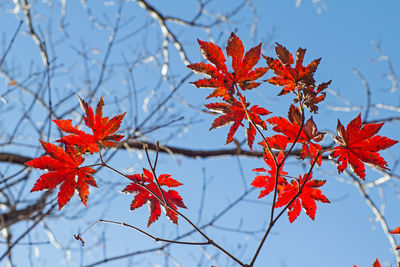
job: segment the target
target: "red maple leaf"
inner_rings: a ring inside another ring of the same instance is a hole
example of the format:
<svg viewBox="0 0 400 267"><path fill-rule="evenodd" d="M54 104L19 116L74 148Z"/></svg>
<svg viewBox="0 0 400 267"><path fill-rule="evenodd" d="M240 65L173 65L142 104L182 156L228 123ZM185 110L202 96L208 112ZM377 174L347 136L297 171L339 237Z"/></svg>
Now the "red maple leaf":
<svg viewBox="0 0 400 267"><path fill-rule="evenodd" d="M388 170L386 161L377 152L381 150L384 150L399 142L383 136L376 135L384 123L374 123L362 124L361 118L361 114L360 114L349 123L345 129L339 120L337 126L337 135L334 139L338 145L330 155L331 159L338 157L337 162L338 166L337 167L339 173L343 172L347 167L348 162L356 175L363 179L365 178L365 167L363 163L367 163L380 168Z"/></svg>
<svg viewBox="0 0 400 267"><path fill-rule="evenodd" d="M57 185L61 184L58 196L59 211L68 202L73 195L76 188L83 204L86 206L89 193L89 185L97 187L95 180L91 175L97 171L89 167L78 167L83 163L84 159L75 147L67 145L65 151L61 147L40 140L43 148L49 156L41 156L25 163L26 165L48 171L47 173L41 175L30 192L48 189L53 190Z"/></svg>
<svg viewBox="0 0 400 267"><path fill-rule="evenodd" d="M274 125L273 130L283 134L278 134L266 138L270 146L277 149L284 150L286 149L288 143L293 143L299 133L302 119L300 112L297 108L291 105L288 116L289 122L286 118L280 117L272 117L267 120L270 124ZM304 125L297 140L297 142L302 144L302 150L300 156L302 160L306 157L310 157L312 162L317 156L318 152L322 149L320 145L313 142L320 142L326 133L318 132L316 125L313 120L312 115ZM320 156L317 161L320 166L322 158ZM266 147L265 141L259 143L265 147Z"/></svg>
<svg viewBox="0 0 400 267"><path fill-rule="evenodd" d="M53 120L61 130L71 134L61 138L59 141L69 145L73 145L79 147L81 153L88 151L92 154L99 151L99 146L100 144L107 147L112 147L123 138L123 135L114 134L119 128L125 113L112 117L114 118L103 117L103 108L104 104L102 96L97 106L95 115L93 110L85 101L78 97L82 108L86 116L83 117L86 125L88 127L92 130L93 134L89 134L78 129L77 126L72 126L72 120Z"/></svg>
<svg viewBox="0 0 400 267"><path fill-rule="evenodd" d="M227 125L233 123L230 129L227 137L226 144L227 144L233 141L233 137L237 130L239 126L244 126L242 122L243 119L247 119L246 111L243 106L241 102L236 99L233 97L224 101L227 103L211 103L204 106L210 110L219 113L223 114L215 119L211 126L210 130ZM248 109L247 112L254 124L261 126L264 129L266 129L266 122L261 119L260 116L269 114L269 111L257 105L255 105ZM249 122L249 126L246 130L247 142L251 150L255 138L256 132L255 128L251 122ZM243 101L248 107L250 103L246 103L243 96Z"/></svg>
<svg viewBox="0 0 400 267"><path fill-rule="evenodd" d="M238 84L242 90L251 89L258 87L260 83L254 81L262 77L267 72L268 68L263 67L252 70L259 60L261 55L261 43L257 46L252 48L244 54L244 47L242 41L232 32L227 44L226 51L227 56L232 58L232 65L233 73L229 72L225 63L226 59L220 47L211 42L207 42L198 40L203 57L208 60L211 64L203 63L196 63L186 66L197 73L206 75L211 78L201 79L192 83L199 88L213 88L215 91L206 98L217 97L224 97L224 99L230 98L235 90L234 88L235 84Z"/></svg>
<svg viewBox="0 0 400 267"><path fill-rule="evenodd" d="M259 199L267 195L273 191L275 187L276 177L277 166L270 153L264 153L264 160L266 164L271 168L267 173L270 175L259 175L255 177L251 184L253 186L257 188L265 188L260 193L258 197ZM277 188L278 192L281 192L287 183L286 179L282 176L289 174L283 171L284 162L279 170L278 179L278 184ZM277 158L278 164L281 163L284 157L284 153L281 151ZM255 172L267 172L265 168L257 168L252 170Z"/></svg>
<svg viewBox="0 0 400 267"><path fill-rule="evenodd" d="M400 234L400 227L397 227L397 228L390 232L392 234ZM396 249L399 250L400 248L400 243ZM400 266L400 263L399 264Z"/></svg>
<svg viewBox="0 0 400 267"><path fill-rule="evenodd" d="M163 195L168 204L172 209L177 210L177 207L186 208L181 197L177 191L171 190L165 191L163 188L161 193L155 181L152 173L148 169L143 169L143 174L136 174L128 176L133 182L124 188L121 192L128 193L132 193L136 194L130 206L130 210L133 210L142 206L146 203L149 203L150 216L148 222L148 226L149 226L158 219L161 214L161 208L159 199L163 200ZM182 185L168 174L160 174L157 180L160 186L175 187ZM166 215L173 223L177 224L178 220L177 213L170 209L165 208L164 211L166 210Z"/></svg>
<svg viewBox="0 0 400 267"><path fill-rule="evenodd" d="M298 48L296 55L296 63L294 68L290 65L294 64L294 60L292 54L284 47L277 42L275 49L278 59L275 59L271 57L264 57L266 60L269 67L277 76L273 77L268 80L269 83L279 86L284 86L283 90L278 95L284 95L294 90L296 87L300 89L310 87L315 87L315 81L313 76L320 62L321 58L317 59L313 61L306 67L302 66L306 49Z"/></svg>
<svg viewBox="0 0 400 267"><path fill-rule="evenodd" d="M326 196L322 194L320 189L317 189L325 184L326 180L311 180L312 176L311 172L309 176L306 173L302 178L300 174L299 179L294 179L289 183L284 186L283 191L279 193L275 208L281 207L288 204L293 198L296 198L291 204L288 209L288 216L291 223L300 215L302 206L305 210L307 215L313 220L314 220L317 208L316 201L320 201L324 203L330 203ZM306 178L307 180L304 186L300 195L296 197L300 189L301 186L304 182Z"/></svg>

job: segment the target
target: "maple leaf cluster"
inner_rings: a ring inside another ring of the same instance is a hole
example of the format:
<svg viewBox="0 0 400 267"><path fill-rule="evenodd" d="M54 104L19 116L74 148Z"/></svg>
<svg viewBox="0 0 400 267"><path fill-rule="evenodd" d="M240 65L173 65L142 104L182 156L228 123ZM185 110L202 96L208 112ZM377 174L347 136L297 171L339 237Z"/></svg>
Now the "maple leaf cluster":
<svg viewBox="0 0 400 267"><path fill-rule="evenodd" d="M284 47L277 42L275 49L278 58L276 59L264 56L269 67L269 68L277 75L267 80L271 84L279 86L284 86L279 95L284 95L291 92L295 93L298 97L294 102L301 101L311 112L316 113L318 110L317 104L325 99L326 95L323 91L330 85L331 81L319 84L317 87L315 83L314 75L321 60L321 58L314 60L306 67L303 66L303 62L306 50L307 49L298 48L296 55L296 63L294 67L291 66L294 62L293 55Z"/></svg>
<svg viewBox="0 0 400 267"><path fill-rule="evenodd" d="M228 40L226 51L226 55L232 59L232 68L233 72L229 72L225 63L226 59L220 47L211 42L206 42L198 40L203 57L212 64L196 63L186 66L196 73L203 74L211 78L202 79L192 83L199 88L210 88L215 89L206 99L222 97L224 102L212 103L205 105L209 110L224 114L215 119L210 130L233 123L229 131L226 141L227 144L233 142L233 137L239 126L244 126L242 122L246 118L249 122L249 126L246 130L247 142L251 150L256 133L255 124L266 130L266 122L261 120L260 116L269 115L269 111L256 105L249 108L249 104L239 91L250 90L258 87L261 83L255 81L264 76L268 69L267 67L254 68L261 57L261 43L257 46L244 53L244 47L242 42L233 32Z"/></svg>
<svg viewBox="0 0 400 267"><path fill-rule="evenodd" d="M294 63L292 54L284 47L277 43L275 48L278 59L263 56L266 60L268 67L262 67L254 68L257 64L261 57L261 44L244 53L244 47L242 42L233 32L227 42L226 51L227 56L231 58L231 66L233 71L229 72L225 63L226 59L220 47L213 43L198 40L203 57L210 63L196 63L186 66L196 73L203 74L210 77L193 82L197 88L210 88L214 90L206 99L222 97L223 102L211 103L204 106L212 111L223 114L214 120L210 130L231 124L225 144L231 143L239 126L245 126L242 122L245 118L250 122L246 132L247 143L251 151L257 131L255 127L259 126L266 131L266 122L273 124L273 120L262 121L260 117L270 114L268 110L257 105L250 107L243 95L244 91L256 88L262 83L256 81L264 76L270 68L277 76L266 80L271 84L284 87L279 96L293 91L297 96L294 102L299 102L316 114L318 109L317 104L325 99L325 90L331 82L322 83L317 86L315 85L314 74L321 59L314 60L306 68L302 65L306 49L299 48L296 54L296 63L294 67L290 66ZM307 155L315 154L316 148L310 143L305 145L303 158Z"/></svg>
<svg viewBox="0 0 400 267"><path fill-rule="evenodd" d="M261 44L250 49L243 57L244 49L243 42L232 32L227 44L226 53L232 60L232 68L233 72L229 72L225 63L226 59L220 47L212 43L198 40L203 57L212 64L196 63L187 66L195 72L206 75L210 77L192 83L199 88L210 88L214 90L206 99L222 97L222 102L206 104L205 107L212 111L221 115L214 120L210 130L227 125L232 124L227 135L226 144L230 143L239 126L245 126L242 122L245 118L250 122L246 132L247 143L251 151L257 132L256 126L266 131L267 123L273 125L273 130L279 134L265 138L260 144L264 146L264 161L270 168L267 175L258 175L250 185L259 188L265 188L260 192L259 199L276 190L279 197L274 207L276 208L288 205L288 213L290 222L294 221L300 213L302 206L310 218L314 219L316 211L316 201L330 203L318 188L325 184L325 181L311 180L312 173L290 180L285 177L286 173L282 169L284 156L283 152L290 143L302 143L301 159L309 157L311 161L316 160L320 166L322 157L319 157L322 147L318 143L324 138L324 133L319 132L311 116L304 125L304 114L296 107L292 105L289 111L289 120L282 117L272 117L264 121L260 117L271 113L266 109L257 105L251 106L245 101L244 91L258 87L261 83L255 81L260 78L270 69L277 75L267 81L274 85L285 86L280 95L286 94L293 91L298 96L295 102L305 106L315 113L317 109L316 104L322 101L325 97L324 91L331 82L315 86L314 74L321 59L313 61L306 67L302 66L306 49L298 49L295 68L290 67L294 63L292 54L278 43L276 49L278 59L265 57L268 67L252 69L259 61L261 53ZM272 148L282 150L274 160L270 150ZM264 168L253 169L258 172L267 172Z"/></svg>
<svg viewBox="0 0 400 267"><path fill-rule="evenodd" d="M329 203L328 199L322 194L319 188L326 183L321 180L312 180L312 170L315 164L322 165L322 153L331 152L330 157L337 158L338 172L343 172L349 164L356 175L363 179L365 178L365 168L364 163L383 169L388 169L386 161L381 157L378 151L386 149L397 143L397 141L376 135L384 123L374 123L362 124L360 115L350 122L346 130L339 120L337 130L337 135L334 139L338 146L331 149L323 149L320 143L324 138L325 133L319 131L313 117L305 118L305 108L315 114L318 110L318 104L325 99L326 95L325 91L332 81L317 84L314 75L322 58L314 59L307 66L303 65L306 49L298 48L295 57L281 44L276 43L275 50L277 58L263 55L268 67L255 67L261 57L261 44L252 48L246 53L242 42L233 32L228 40L226 48L226 55L231 58L231 71L228 70L225 57L221 48L212 42L198 41L202 55L210 63L195 63L187 66L195 72L209 77L192 83L199 88L210 88L214 90L207 98L222 98L221 102L209 103L204 106L219 115L213 122L210 130L227 125L232 124L227 134L226 144L231 143L239 126L244 126L243 120L247 119L249 123L246 133L247 144L252 151L257 131L267 130L267 124L272 125L272 130L276 133L266 137L262 136L262 140L259 144L264 148L264 160L269 168L268 175L258 175L250 185L259 188L263 188L258 198L264 197L275 190L278 198L274 208L287 206L290 223L294 221L300 213L302 207L310 218L314 220L316 209L315 201ZM276 86L284 86L279 95L284 95L292 93L296 96L288 112L288 117L274 116L265 120L261 118L272 113L261 106L248 104L244 95L247 91L259 87L262 82L256 82L265 75L269 69L276 75L264 81ZM290 153L296 144L301 144L300 159L310 158L311 169L308 173L298 178L288 178L287 173L282 171L283 163L286 158L283 153L290 146L286 153ZM258 172L268 172L263 168L253 169ZM276 156L272 150L280 151Z"/></svg>
<svg viewBox="0 0 400 267"><path fill-rule="evenodd" d="M95 114L91 107L84 101L78 97L82 108L85 114L84 119L86 126L91 129L92 134L79 130L76 126L72 126L72 120L53 120L60 130L69 134L58 140L64 147L45 142L40 140L41 144L47 155L45 155L27 162L26 165L43 170L48 170L48 172L41 175L30 192L43 190L47 189L52 190L61 184L58 196L58 204L60 209L71 199L76 189L83 204L86 206L89 193L89 186L98 187L92 175L97 171L90 167L80 166L84 161L83 154L87 152L92 153L99 152L100 146L110 147L116 145L124 136L114 134L119 128L125 113L111 118L103 117L103 109L104 103L102 97L97 105Z"/></svg>
<svg viewBox="0 0 400 267"><path fill-rule="evenodd" d="M103 110L104 102L101 96L94 113L92 107L78 96L81 107L85 114L83 118L86 126L90 129L92 133L85 132L72 125L72 120L53 120L59 129L68 134L56 141L63 144L65 148L49 143L40 140L44 150L48 154L32 160L25 164L35 168L49 171L40 176L31 191L38 191L47 189L52 190L61 184L58 196L59 210L71 199L76 189L83 204L86 206L89 193L89 186L98 187L92 175L97 172L92 167L80 165L84 162L83 154L88 153L92 154L100 151L101 147L113 147L125 136L116 134L126 113L115 116L110 119L103 116ZM183 185L166 174L161 174L155 182L152 172L144 169L143 174L127 175L125 176L133 182L123 189L123 193L137 193L131 205L131 210L141 207L146 203L149 203L150 211L150 216L148 222L148 226L159 218L161 211L160 202L165 209L167 217L173 222L177 224L178 219L176 211L177 207L186 208L181 197L177 191L173 190L164 191L161 186L172 187L177 187ZM102 165L106 166L101 157L102 164L93 164L92 166L98 166ZM78 234L76 238L84 243Z"/></svg>

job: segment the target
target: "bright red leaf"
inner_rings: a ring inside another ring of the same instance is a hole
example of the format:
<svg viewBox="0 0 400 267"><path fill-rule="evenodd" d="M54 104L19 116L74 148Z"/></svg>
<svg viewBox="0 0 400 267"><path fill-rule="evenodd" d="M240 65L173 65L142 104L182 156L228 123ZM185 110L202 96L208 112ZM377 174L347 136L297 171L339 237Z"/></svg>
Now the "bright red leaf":
<svg viewBox="0 0 400 267"><path fill-rule="evenodd" d="M273 191L275 187L276 177L277 166L270 153L264 153L264 159L265 163L271 168L268 170L268 175L259 175L255 177L251 184L253 186L257 188L264 188L259 194L258 198L261 198L267 195ZM287 183L286 179L282 176L289 174L283 171L283 163L279 171L278 177L278 181L277 192L281 192ZM284 153L281 151L277 158L278 163L281 163L284 157ZM265 168L257 168L252 171L259 172L267 172Z"/></svg>
<svg viewBox="0 0 400 267"><path fill-rule="evenodd" d="M47 173L41 175L30 192L48 189L53 190L57 185L61 184L58 195L59 210L72 198L76 188L83 204L86 206L89 193L89 185L97 187L95 180L91 175L97 171L89 167L79 167L83 162L84 160L79 152L72 146L66 146L65 152L61 147L40 140L43 148L49 156L43 156L34 159L26 163L26 165L48 171Z"/></svg>
<svg viewBox="0 0 400 267"><path fill-rule="evenodd" d="M383 136L376 135L384 123L374 123L362 124L361 118L361 114L360 114L349 123L345 129L338 119L337 131L337 135L334 139L338 145L330 155L331 158L337 158L337 168L339 173L344 171L347 167L348 162L356 175L363 179L365 178L365 167L363 163L367 163L383 169L388 169L386 161L377 152L381 150L384 150L399 142Z"/></svg>
<svg viewBox="0 0 400 267"><path fill-rule="evenodd" d="M233 73L229 72L225 63L226 59L220 47L211 42L206 42L198 40L203 57L213 64L201 63L196 63L186 66L198 74L204 74L210 78L198 80L198 81L192 83L199 88L213 88L215 91L206 98L215 97L224 97L224 99L231 98L235 90L234 88L235 84L238 84L242 90L251 89L258 87L261 84L255 81L263 76L267 72L268 68L261 67L253 69L260 59L261 53L261 43L257 46L252 48L244 54L244 47L242 41L232 32L227 44L226 51L227 56L232 58L232 65Z"/></svg>
<svg viewBox="0 0 400 267"><path fill-rule="evenodd" d="M294 179L289 183L285 185L282 192L278 195L278 199L275 205L275 208L281 207L286 205L294 198L296 198L291 204L288 209L288 216L291 223L300 215L302 206L305 210L307 215L313 220L314 220L317 208L316 202L314 201L319 201L325 203L330 203L326 196L322 194L320 189L317 189L325 184L326 180L312 180L312 173L310 173L309 178L306 173L302 178L300 174L299 179ZM301 186L304 182L306 178L307 180L304 186L300 195L296 197L300 189Z"/></svg>
<svg viewBox="0 0 400 267"><path fill-rule="evenodd" d="M266 60L269 67L277 76L273 77L268 80L269 83L279 86L284 86L283 90L278 95L284 95L294 90L296 87L299 88L315 87L315 81L313 76L318 66L321 59L320 58L313 61L306 67L302 66L306 49L298 48L296 55L296 63L293 69L292 65L294 61L292 54L284 47L277 42L275 49L278 59L275 59L271 57L264 57Z"/></svg>
<svg viewBox="0 0 400 267"><path fill-rule="evenodd" d="M128 176L133 182L122 190L122 192L136 194L130 206L130 210L133 210L142 206L146 203L149 205L150 215L148 222L148 226L149 226L158 219L161 214L161 208L159 199L163 200L163 194L169 206L177 211L177 207L186 208L181 197L177 191L171 190L165 191L163 188L161 193L155 181L152 173L148 169L143 169L143 174L136 174ZM175 187L182 185L168 174L160 174L157 180L160 186ZM170 209L165 208L166 215L173 223L178 224L178 218L177 213Z"/></svg>
<svg viewBox="0 0 400 267"><path fill-rule="evenodd" d="M86 133L73 126L71 120L53 120L61 130L71 134L61 138L59 141L69 145L73 145L79 147L81 153L88 151L92 154L99 151L99 146L100 144L107 147L112 147L123 138L123 135L114 134L119 128L125 113L112 117L114 118L103 117L103 108L104 104L102 96L96 108L96 112L94 113L92 108L85 101L80 98L79 99L81 106L85 114L84 119L86 126L92 130L93 134Z"/></svg>
<svg viewBox="0 0 400 267"><path fill-rule="evenodd" d="M268 142L271 147L276 149L285 150L288 144L294 142L296 138L299 133L302 119L300 112L297 108L291 105L288 116L289 120L282 117L272 117L266 121L273 125L274 125L273 130L283 134L278 134L266 138ZM314 122L311 116L304 125L296 142L302 144L302 150L300 156L303 159L309 156L313 161L317 156L318 152L322 149L320 145L313 142L319 142L324 138L325 133L319 132ZM319 157L317 162L320 166L322 157ZM264 141L260 144L266 147L266 145Z"/></svg>
<svg viewBox="0 0 400 267"><path fill-rule="evenodd" d="M242 122L244 118L247 119L246 111L244 109L242 103L233 97L226 100L226 103L211 103L204 106L210 110L219 113L223 114L215 119L210 129L210 130L227 125L233 123L230 129L227 137L226 144L227 144L233 141L233 137L237 130L239 126L244 126ZM251 119L255 124L260 126L264 129L266 129L266 122L261 119L260 116L267 115L270 113L269 111L256 105L247 110L247 111ZM246 130L247 142L251 150L253 144L256 133L255 127L249 121L249 126ZM248 107L250 103L246 103L244 97L243 101Z"/></svg>

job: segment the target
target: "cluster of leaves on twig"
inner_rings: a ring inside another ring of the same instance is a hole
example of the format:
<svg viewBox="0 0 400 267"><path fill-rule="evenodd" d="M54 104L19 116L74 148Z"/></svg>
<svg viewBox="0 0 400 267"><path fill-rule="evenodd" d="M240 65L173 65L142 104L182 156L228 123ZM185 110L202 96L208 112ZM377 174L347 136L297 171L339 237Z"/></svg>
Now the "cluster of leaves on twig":
<svg viewBox="0 0 400 267"><path fill-rule="evenodd" d="M86 206L89 193L89 185L98 187L92 175L97 172L92 167L101 165L108 167L107 163L103 161L101 154L101 147L113 147L125 136L114 133L119 129L125 113L112 117L114 118L103 117L103 109L104 103L102 97L97 105L95 112L85 101L78 97L81 107L85 114L83 118L86 126L92 130L91 134L78 129L78 127L72 125L72 120L54 120L59 129L64 132L70 134L64 136L57 141L63 144L65 148L49 143L40 140L44 149L49 156L42 156L25 163L29 166L50 171L40 176L31 191L37 191L47 189L54 189L57 185L61 184L58 196L58 202L60 210L72 197L76 189L83 204ZM174 211L179 207L186 208L178 192L174 190L165 191L160 186L173 187L183 185L167 174L163 174L155 181L152 173L148 170L144 169L143 174L123 175L132 182L122 190L125 193L134 193L136 195L130 207L131 210L140 207L149 201L150 209L150 217L147 225L149 225L158 219L161 213L159 201L163 199L171 208L166 211L166 215L175 223L177 223L177 215ZM86 153L99 153L100 157L101 163L88 166L80 166L84 161L83 155Z"/></svg>
<svg viewBox="0 0 400 267"><path fill-rule="evenodd" d="M312 180L312 170L316 164L321 165L323 153L330 153L331 158L337 158L339 173L346 169L348 163L358 177L365 179L365 163L384 169L388 169L386 161L379 155L378 151L386 149L398 142L388 138L376 135L384 123L378 123L362 124L360 115L350 122L346 129L338 120L337 135L334 140L338 145L330 150L323 150L319 143L323 140L325 133L319 132L312 115L305 121L306 113L305 108L316 115L318 108L317 104L324 100L326 95L324 91L332 81L316 84L314 76L321 59L313 60L308 66L303 66L306 49L298 48L295 58L284 46L277 43L275 49L277 58L263 56L266 61L268 67L255 68L261 57L261 44L252 48L244 54L244 47L240 39L232 32L227 44L226 53L232 60L232 68L233 72L229 72L225 64L226 59L221 49L216 45L210 42L198 41L202 54L209 63L197 63L187 66L192 70L210 77L196 81L194 85L200 88L206 87L214 89L213 93L206 98L222 98L222 102L212 103L205 105L208 109L222 114L214 120L211 129L233 123L227 137L227 143L231 142L239 126L243 126L243 119L250 121L246 133L248 146L251 150L258 130L262 138L260 144L264 150L264 159L270 170L270 176L257 176L252 183L253 186L263 188L259 197L263 197L274 191L279 196L273 207L277 208L289 204L289 219L292 223L300 213L302 206L310 217L314 220L316 208L315 201L330 203L318 188L325 184L325 181ZM295 94L294 103L289 106L288 118L274 116L263 121L259 116L271 114L267 109L246 102L245 92L258 87L261 83L255 80L262 78L269 69L276 75L265 81L271 84L284 87L278 95ZM301 145L300 159L310 158L311 164L309 172L298 178L293 178L286 173L282 175L284 162L296 143ZM273 125L272 130L277 133L271 136L265 137L259 128L266 130L268 124ZM277 157L274 151L281 151ZM262 168L254 171L267 171Z"/></svg>
<svg viewBox="0 0 400 267"><path fill-rule="evenodd" d="M363 124L360 114L345 127L338 121L335 141L337 145L333 148L324 150L320 144L326 134L319 131L312 115L308 115L306 110L315 115L318 110L318 104L326 98L325 91L332 81L317 84L314 76L321 59L313 60L308 66L303 66L306 49L298 48L295 57L283 46L277 43L275 49L277 58L263 56L266 62L266 67L256 67L261 58L261 43L246 52L242 41L232 32L227 44L226 54L231 60L231 69L226 64L227 60L221 48L214 43L198 40L202 54L209 63L195 63L187 66L195 72L208 76L192 83L197 87L214 89L207 99L214 98L220 100L204 105L207 109L220 114L213 122L210 130L231 124L225 143L232 143L239 126L245 127L247 144L252 151L257 132L260 138L259 144L263 151L266 168L262 167L252 170L258 174L250 184L255 187L260 188L259 199L272 193L273 199L269 224L250 264L245 264L217 244L204 233L189 219L176 209L186 207L177 190L166 190L161 187L176 187L183 185L168 174L156 175L157 154L153 165L146 149L150 170L144 168L142 174L126 175L113 168L102 160L101 148L116 146L123 136L115 133L119 128L125 113L111 118L103 117L103 99L98 103L95 113L87 103L79 98L84 114L85 125L92 130L92 134L85 132L72 125L72 120L54 120L60 130L68 134L59 139L60 146L41 141L43 147L47 154L28 162L28 166L49 170L39 178L31 191L53 189L61 183L58 200L60 210L70 199L76 189L82 202L86 205L89 192L89 185L97 187L93 175L96 171L91 167L104 166L130 180L129 184L121 192L136 194L129 209L136 209L148 203L150 208L148 227L159 218L163 207L168 219L177 224L179 215L195 228L208 242L198 244L215 246L242 266L253 266L258 255L275 222L287 211L289 222L294 222L303 209L313 221L317 210L316 202L331 203L321 190L326 181L313 179L313 170L322 164L322 154L327 154L338 163L337 169L340 174L349 166L359 178L365 179L365 163L381 169L389 170L386 162L379 152L392 146L398 142L377 134L384 123L373 123ZM247 102L245 95L265 82L283 88L278 95L294 94L294 99L289 108L287 117L273 116L265 119L271 112L263 107ZM289 154L297 144L301 146L300 160L310 159L308 172L291 175L282 169ZM100 163L81 167L86 153L99 153ZM270 69L276 76L264 81L260 80ZM267 127L275 134L266 136ZM277 208L281 208L279 214L274 214ZM380 266L378 259L373 266ZM76 238L83 241L80 233ZM248 126L244 126L244 120L248 121ZM398 227L393 233L400 233Z"/></svg>

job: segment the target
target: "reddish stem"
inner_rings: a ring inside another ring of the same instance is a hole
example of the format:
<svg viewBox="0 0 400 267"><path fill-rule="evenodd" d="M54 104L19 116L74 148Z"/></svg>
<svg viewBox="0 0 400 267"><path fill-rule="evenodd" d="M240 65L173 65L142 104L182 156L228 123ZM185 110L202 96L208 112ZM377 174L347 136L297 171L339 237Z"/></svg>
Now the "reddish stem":
<svg viewBox="0 0 400 267"><path fill-rule="evenodd" d="M305 119L304 114L304 110L299 94L297 94L298 97L302 120L299 130L295 139L287 152L281 162L278 163L274 155L274 160L276 165L275 182L273 201L272 203L270 217L270 221L269 226L266 231L257 249L249 266L253 266L253 265L257 258L265 241L274 225L276 221L281 215L282 212L278 215L276 219L274 219L274 213L275 205L277 197L277 188L279 180L279 174L280 170L288 156L291 152L298 140L300 136L304 126L304 121ZM293 198L290 202L291 204L297 197L299 194ZM316 160L315 159L310 170L314 167ZM286 206L283 211L284 211L288 208ZM316 158L318 158L318 154L317 156ZM272 156L273 155L271 151Z"/></svg>

